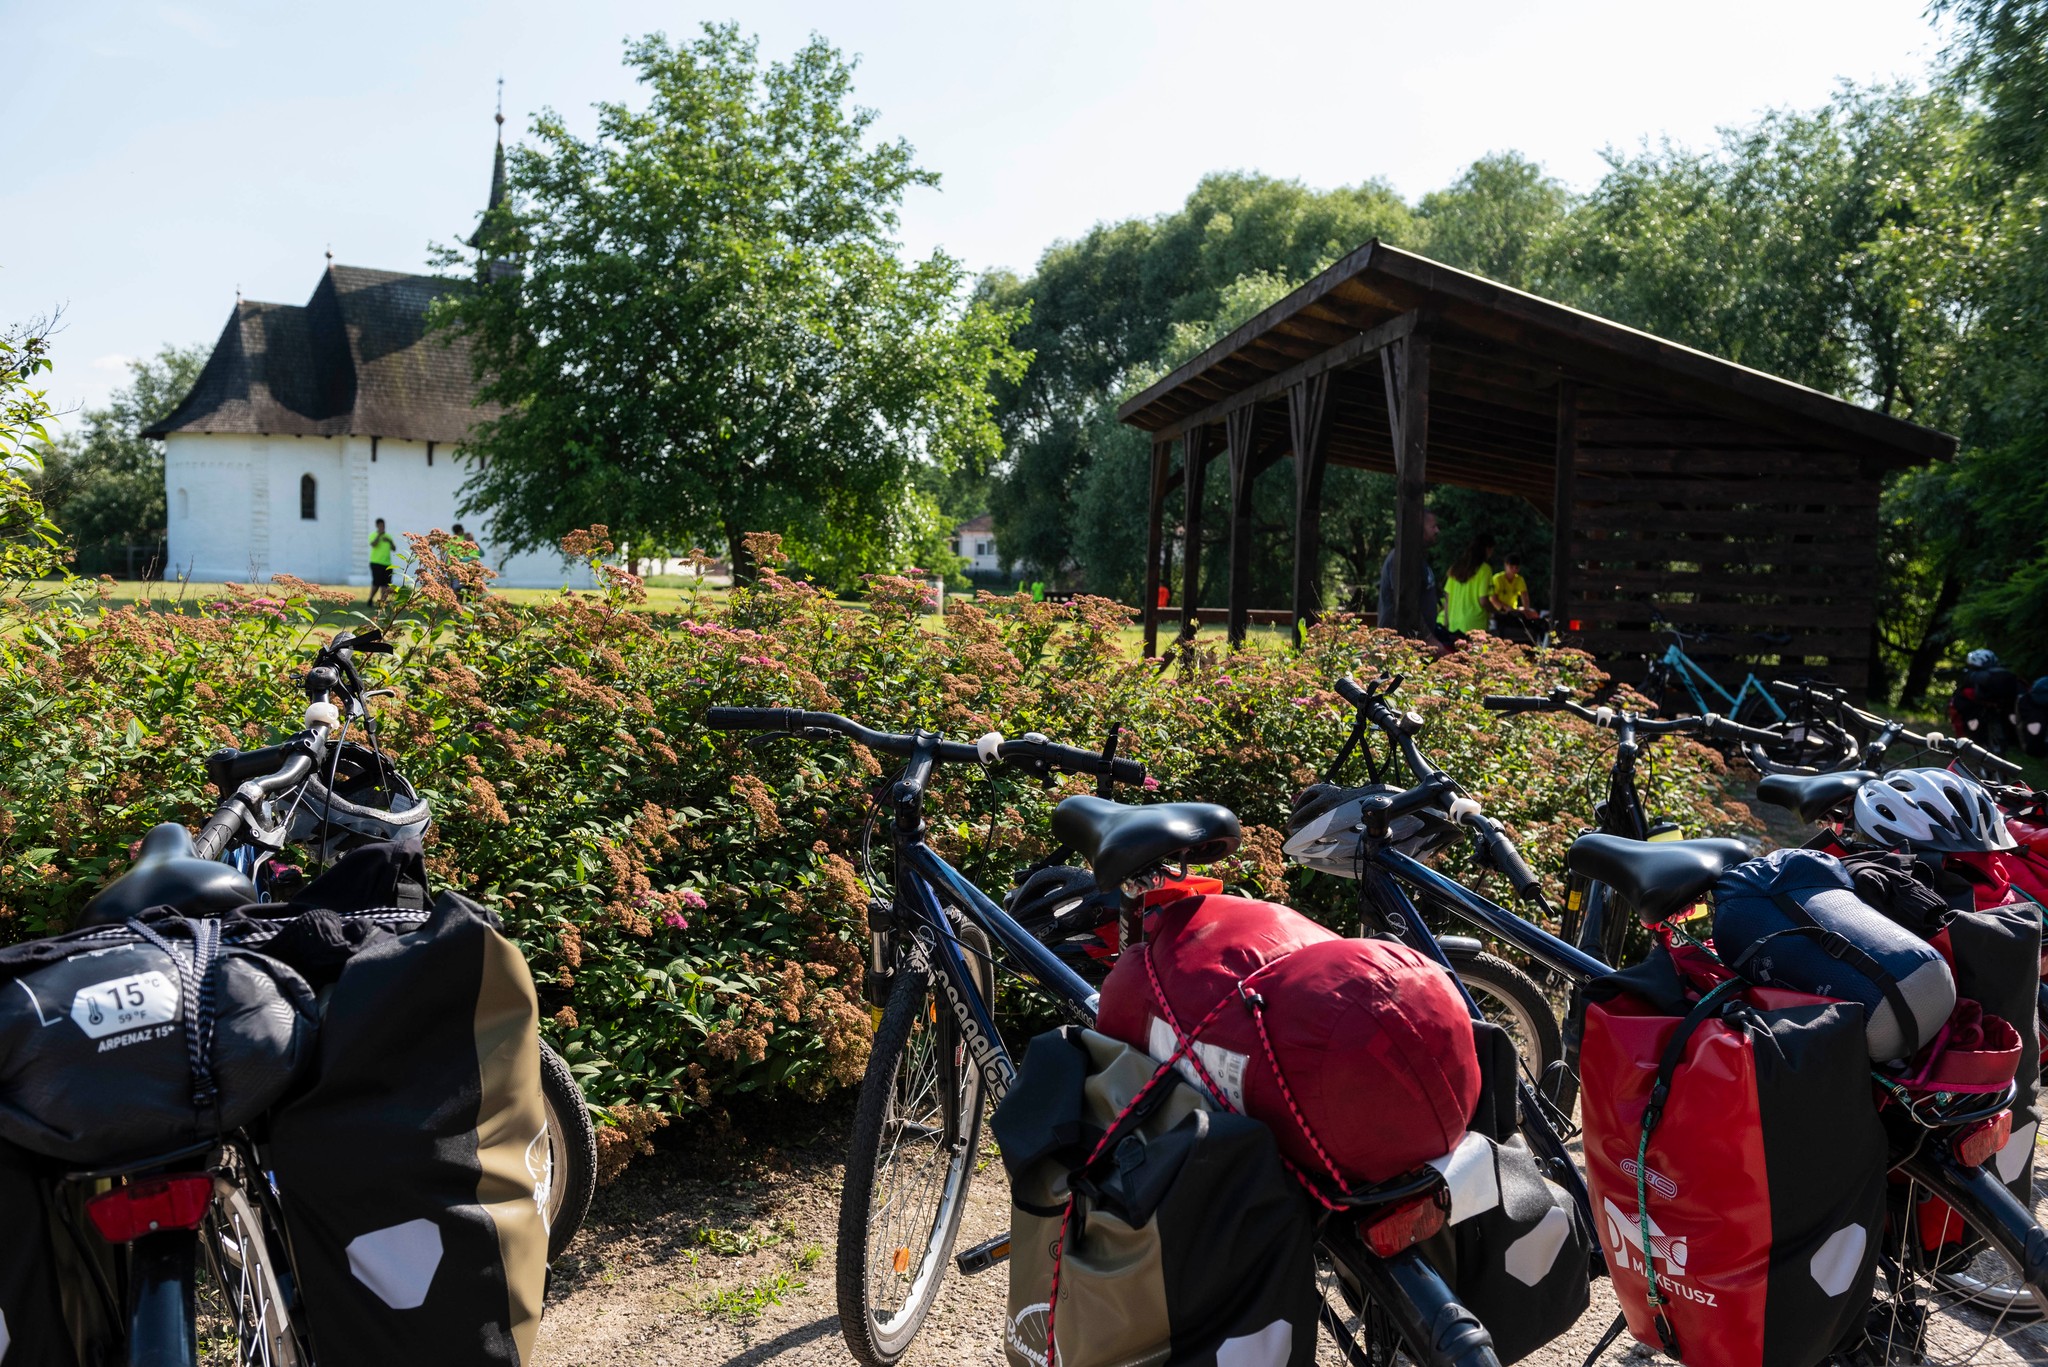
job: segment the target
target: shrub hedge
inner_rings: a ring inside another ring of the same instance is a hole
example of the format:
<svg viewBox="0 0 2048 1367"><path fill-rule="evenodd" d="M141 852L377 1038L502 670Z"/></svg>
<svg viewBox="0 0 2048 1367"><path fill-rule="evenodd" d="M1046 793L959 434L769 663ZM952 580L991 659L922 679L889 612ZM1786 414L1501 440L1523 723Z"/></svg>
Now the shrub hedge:
<svg viewBox="0 0 2048 1367"><path fill-rule="evenodd" d="M429 537L415 543L419 579L378 618L400 650L362 663L392 694L377 703L382 741L435 806L431 870L502 914L546 990L550 1032L613 1121L612 1144L638 1142L649 1126L767 1088L814 1096L859 1079L870 1027L858 993L867 893L859 862L868 795L884 766L858 746L787 743L760 749L701 725L709 703L786 704L840 711L881 729L931 728L965 739L991 729L1095 746L1120 723L1122 752L1149 766L1148 798L1221 800L1241 813L1247 840L1225 875L1235 884L1341 919L1350 886L1282 866L1280 837L1291 796L1335 755L1351 717L1328 687L1341 672L1401 673L1406 701L1429 718L1424 746L1514 830L1534 866L1551 871L1602 791L1609 744L1578 722L1545 718L1504 723L1477 704L1482 694L1597 685L1593 663L1574 651L1535 653L1482 637L1444 660L1428 661L1398 638L1339 618L1317 625L1300 653L1259 650L1199 657L1165 675L1123 643L1130 610L1101 599L1054 606L1011 596L952 602L943 624L922 615L922 585L878 577L859 611L774 572L720 604L676 613L648 612L632 578L600 561L609 547L599 530L570 542L605 568L606 589L519 607L475 585L459 599L447 581L478 573ZM296 678L351 594L283 578L177 612L73 598L7 605L0 670L0 940L59 931L93 891L124 868L141 833L160 820L198 824L213 805L200 760L216 746L265 744L297 728ZM930 808L940 849L991 890L1046 849L1049 806L1081 780L1047 790L1014 775L943 770ZM1748 812L1724 801L1718 756L1686 741L1660 746L1652 806L1694 830L1741 828Z"/></svg>

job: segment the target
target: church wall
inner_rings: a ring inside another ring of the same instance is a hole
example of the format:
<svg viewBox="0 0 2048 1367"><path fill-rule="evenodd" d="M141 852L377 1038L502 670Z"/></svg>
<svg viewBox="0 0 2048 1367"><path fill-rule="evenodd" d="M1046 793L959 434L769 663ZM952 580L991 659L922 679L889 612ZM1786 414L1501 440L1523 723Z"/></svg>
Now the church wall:
<svg viewBox="0 0 2048 1367"><path fill-rule="evenodd" d="M201 581L248 581L268 574L255 545L256 519L252 514L261 485L264 523L267 528L269 510L267 438L240 435L172 433L166 443L165 466L167 506L167 578Z"/></svg>
<svg viewBox="0 0 2048 1367"><path fill-rule="evenodd" d="M348 583L353 518L343 438L268 437L269 464L270 538L268 573L285 572L319 584ZM303 517L302 480L313 478L312 519Z"/></svg>

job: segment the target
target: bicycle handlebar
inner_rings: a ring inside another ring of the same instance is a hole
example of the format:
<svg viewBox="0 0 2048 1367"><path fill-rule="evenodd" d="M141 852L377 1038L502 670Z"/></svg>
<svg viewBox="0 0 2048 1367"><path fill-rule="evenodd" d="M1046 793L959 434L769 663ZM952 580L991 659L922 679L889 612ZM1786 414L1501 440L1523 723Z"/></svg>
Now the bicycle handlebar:
<svg viewBox="0 0 2048 1367"><path fill-rule="evenodd" d="M1675 718L1658 719L1605 707L1591 708L1570 697L1567 691L1561 688L1548 696L1490 695L1482 699L1482 704L1490 709L1510 714L1528 712L1565 712L1604 729L1618 730L1626 723L1640 736L1654 736L1687 732L1710 735L1726 739L1768 743L1780 738L1773 732L1743 725L1717 714L1688 715Z"/></svg>
<svg viewBox="0 0 2048 1367"><path fill-rule="evenodd" d="M312 774L324 749L332 724L333 707L322 700L307 709L325 708L329 716L309 716L306 728L299 735L264 752L285 755L283 763L270 774L245 780L232 794L225 796L194 840L193 853L196 858L215 860L246 824L255 806L266 798L288 790Z"/></svg>
<svg viewBox="0 0 2048 1367"><path fill-rule="evenodd" d="M1783 692L1794 694L1818 692L1843 712L1879 734L1891 731L1896 740L1902 740L1919 749L1938 755L1946 755L1992 766L2010 773L2021 773L2022 765L1995 754L1967 737L1949 737L1938 731L1916 733L1895 721L1861 709L1846 701L1845 691L1829 685L1779 679L1772 681L1772 686ZM1882 761L1882 752L1874 758Z"/></svg>
<svg viewBox="0 0 2048 1367"><path fill-rule="evenodd" d="M1057 744L1035 733L1011 741L993 732L975 744L938 740L934 755L940 763L971 763L987 765L1016 762L1060 772L1106 776L1116 783L1139 784L1145 779L1145 766L1133 760L1110 758L1092 751ZM880 753L909 757L920 744L920 735L878 732L838 714L785 708L712 706L706 713L706 725L713 730L778 732L809 740L828 739L835 732Z"/></svg>

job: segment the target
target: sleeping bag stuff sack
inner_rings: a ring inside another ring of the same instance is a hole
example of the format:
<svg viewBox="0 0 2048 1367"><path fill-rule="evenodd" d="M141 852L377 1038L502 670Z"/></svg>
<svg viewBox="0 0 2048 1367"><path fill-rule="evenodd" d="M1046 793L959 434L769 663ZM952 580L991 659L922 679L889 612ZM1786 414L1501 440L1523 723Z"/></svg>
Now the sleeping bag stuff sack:
<svg viewBox="0 0 2048 1367"><path fill-rule="evenodd" d="M1315 1361L1319 1298L1314 1267L1314 1209L1283 1168L1269 1128L1250 1118L1216 1110L1203 1093L1136 1048L1075 1026L1036 1036L1025 1055L1016 1083L990 1119L1013 1192L1010 1277L1003 1341L1009 1367L1046 1367L1049 1334L1058 1340L1058 1367L1239 1367L1307 1367Z"/></svg>
<svg viewBox="0 0 2048 1367"><path fill-rule="evenodd" d="M346 952L323 1002L316 1073L308 1089L276 1112L268 1150L304 1292L304 1314L322 1367L380 1367L399 1362L433 1362L439 1367L515 1367L530 1360L544 1292L547 1233L543 1212L550 1174L544 1130L535 990L523 958L483 908L445 892L427 913L309 913L310 920L348 935L304 937L303 951ZM283 921L272 944L282 953L295 925ZM377 923L416 926L394 934Z"/></svg>
<svg viewBox="0 0 2048 1367"><path fill-rule="evenodd" d="M225 943L219 921L186 919L164 909L121 924L86 929L0 951L0 1138L76 1168L98 1168L198 1144L253 1121L287 1092L312 1060L315 1006L312 990L295 971L274 959Z"/></svg>
<svg viewBox="0 0 2048 1367"><path fill-rule="evenodd" d="M1581 1056L1584 1153L1598 1231L1629 1330L1637 1340L1693 1367L1810 1367L1864 1328L1885 1216L1887 1147L1870 1086L1863 1010L1859 1005L1728 980L1702 994L1689 989L1660 948L1643 964L1592 983Z"/></svg>
<svg viewBox="0 0 2048 1367"><path fill-rule="evenodd" d="M1125 952L1102 986L1098 1016L1100 1031L1164 1060L1190 1039L1176 1066L1223 1105L1271 1125L1281 1152L1306 1181L1340 1190L1393 1178L1452 1151L1464 1135L1478 1098L1480 1080L1470 1016L1455 984L1441 967L1409 947L1386 941L1341 938L1286 907L1227 894L1182 898L1148 918L1143 953Z"/></svg>
<svg viewBox="0 0 2048 1367"><path fill-rule="evenodd" d="M1818 850L1780 849L1726 870L1714 886L1713 941L1718 954L1737 976L1756 986L1776 986L1816 996L1857 1002L1866 1013L1868 1058L1881 1064L1909 1058L1934 1039L1954 1008L1958 992L1948 963L1932 946L1861 900L1842 861Z"/></svg>

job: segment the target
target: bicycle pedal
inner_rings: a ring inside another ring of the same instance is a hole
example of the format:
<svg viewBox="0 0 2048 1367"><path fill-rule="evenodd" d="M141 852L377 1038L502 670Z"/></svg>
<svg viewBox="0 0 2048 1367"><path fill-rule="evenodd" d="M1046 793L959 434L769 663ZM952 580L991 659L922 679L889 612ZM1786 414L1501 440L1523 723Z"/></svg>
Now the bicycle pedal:
<svg viewBox="0 0 2048 1367"><path fill-rule="evenodd" d="M972 1275L986 1271L1007 1260L1011 1252L1011 1236L1008 1231L1001 1235L986 1241L956 1255L956 1266L962 1275Z"/></svg>

